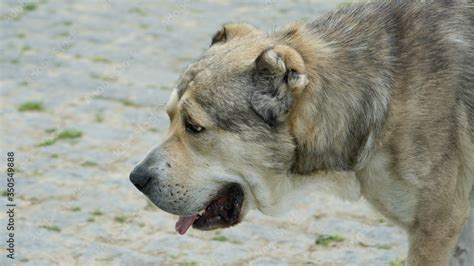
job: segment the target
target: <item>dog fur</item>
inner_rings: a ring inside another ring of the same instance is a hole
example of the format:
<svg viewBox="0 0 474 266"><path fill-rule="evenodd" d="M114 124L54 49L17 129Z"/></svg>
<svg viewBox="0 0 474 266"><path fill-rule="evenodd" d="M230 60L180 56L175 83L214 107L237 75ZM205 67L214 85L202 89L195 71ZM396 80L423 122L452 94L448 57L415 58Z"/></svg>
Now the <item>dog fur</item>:
<svg viewBox="0 0 474 266"><path fill-rule="evenodd" d="M252 208L271 214L282 204L287 203L285 196L309 184L325 184L333 187L346 197L357 198L360 193L383 214L408 232L410 241L408 265L447 265L470 210L469 198L474 182L474 5L469 2L440 1L429 3L415 3L392 1L360 4L338 9L310 23L295 23L270 33L264 33L247 24L227 24L212 37L211 47L183 73L166 109L172 121L166 141L150 151L134 171L147 171L154 178L144 192L159 208L180 215L191 215L203 209L209 201L227 183L239 183L244 191L245 197L241 218ZM204 130L197 133L191 133L185 129L190 124Z"/></svg>

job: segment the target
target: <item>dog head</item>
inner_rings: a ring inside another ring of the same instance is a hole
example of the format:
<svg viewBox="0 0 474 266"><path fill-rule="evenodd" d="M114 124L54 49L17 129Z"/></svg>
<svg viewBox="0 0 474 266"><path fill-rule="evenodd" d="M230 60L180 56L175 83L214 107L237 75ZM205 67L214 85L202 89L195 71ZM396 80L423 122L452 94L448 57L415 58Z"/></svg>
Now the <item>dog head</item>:
<svg viewBox="0 0 474 266"><path fill-rule="evenodd" d="M171 96L167 106L167 112L171 121L169 131L163 143L152 149L130 174L131 182L161 209L180 216L175 229L184 234L189 227L206 230L230 226L238 223L249 209L256 208L267 213L277 204L284 188L295 159L295 142L291 132L290 116L300 94L308 84L304 60L300 53L294 49L246 24L228 24L212 38L211 47L196 61L185 70Z"/></svg>

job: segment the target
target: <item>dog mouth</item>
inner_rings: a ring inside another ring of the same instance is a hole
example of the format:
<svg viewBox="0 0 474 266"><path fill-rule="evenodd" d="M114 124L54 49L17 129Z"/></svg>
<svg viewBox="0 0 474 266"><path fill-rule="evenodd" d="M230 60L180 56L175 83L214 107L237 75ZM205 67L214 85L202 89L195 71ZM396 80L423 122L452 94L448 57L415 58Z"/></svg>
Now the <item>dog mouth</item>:
<svg viewBox="0 0 474 266"><path fill-rule="evenodd" d="M203 230L211 230L219 228L224 228L232 226L240 222L240 216L244 195L242 188L237 184L231 184L220 191L217 195L207 206L204 210L197 214L189 216L180 216L175 226L177 232L182 235L192 226L194 229Z"/></svg>

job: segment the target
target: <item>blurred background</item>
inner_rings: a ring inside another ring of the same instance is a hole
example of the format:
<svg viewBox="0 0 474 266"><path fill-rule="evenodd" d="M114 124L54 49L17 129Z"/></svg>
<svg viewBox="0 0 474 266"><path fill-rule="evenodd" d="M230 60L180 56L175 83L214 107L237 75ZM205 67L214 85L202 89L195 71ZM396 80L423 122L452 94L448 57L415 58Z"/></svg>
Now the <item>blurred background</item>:
<svg viewBox="0 0 474 266"><path fill-rule="evenodd" d="M295 20L310 20L342 3L338 1L162 1L114 1L110 0L84 1L42 1L28 2L1 0L0 5L0 20L1 168L6 169L6 152L15 151L16 191L15 261L6 259L6 206L1 211L0 264L51 265L108 265L177 264L192 265L243 264L266 265L305 264L328 265L399 265L406 252L406 238L403 232L376 213L362 200L356 203L348 203L323 194L305 195L292 211L280 217L269 217L252 211L243 223L233 228L208 232L191 230L183 237L174 232L175 217L157 209L129 183L128 173L151 147L160 143L167 129L168 119L163 108L181 71L210 45L212 35L226 22L248 22L264 30L269 30ZM1 177L1 191L6 190L6 177ZM2 199L5 204L7 194L3 191Z"/></svg>

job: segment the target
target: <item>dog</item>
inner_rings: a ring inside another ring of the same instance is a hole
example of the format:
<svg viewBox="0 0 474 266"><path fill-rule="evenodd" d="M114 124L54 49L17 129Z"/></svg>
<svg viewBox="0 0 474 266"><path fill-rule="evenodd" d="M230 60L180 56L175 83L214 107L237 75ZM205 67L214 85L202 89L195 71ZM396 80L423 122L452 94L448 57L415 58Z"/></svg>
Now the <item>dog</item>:
<svg viewBox="0 0 474 266"><path fill-rule="evenodd" d="M408 232L410 242L407 263L411 265L448 265L460 234L470 214L474 176L474 8L472 3L441 1L430 3L415 3L391 1L352 4L335 10L311 22L293 23L267 34L246 23L227 24L212 37L210 48L184 71L172 93L166 109L170 119L169 131L164 141L152 149L130 174L130 181L162 210L179 216L175 229L182 235L191 227L202 230L230 227L241 222L250 209L257 209L266 214L272 214L287 202L286 196L314 183L324 183L335 188L346 197L360 193L380 212Z"/></svg>

